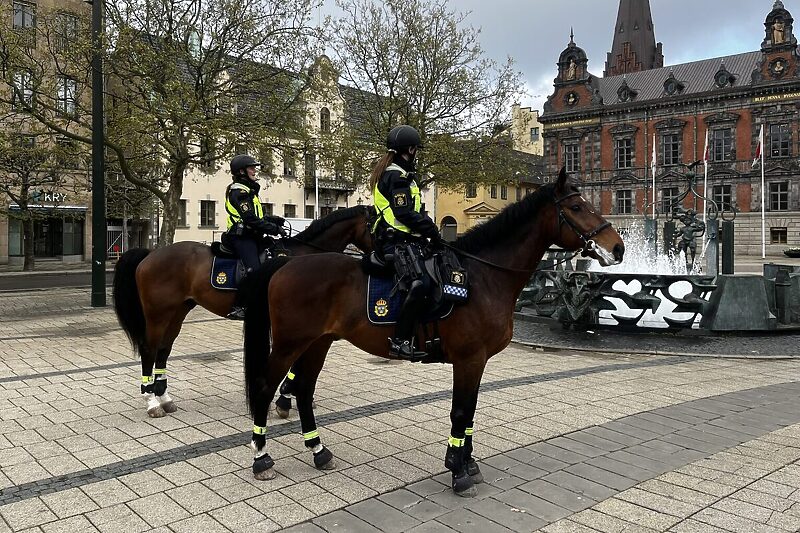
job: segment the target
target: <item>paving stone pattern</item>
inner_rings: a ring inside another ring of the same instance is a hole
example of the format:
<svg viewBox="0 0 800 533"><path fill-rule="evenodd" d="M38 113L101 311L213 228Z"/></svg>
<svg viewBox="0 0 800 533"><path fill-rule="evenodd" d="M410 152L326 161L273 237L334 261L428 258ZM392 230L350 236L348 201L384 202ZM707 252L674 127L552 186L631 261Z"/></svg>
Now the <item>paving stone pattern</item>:
<svg viewBox="0 0 800 533"><path fill-rule="evenodd" d="M204 531L534 531L800 531L800 423L792 408L798 396L800 361L650 356L627 346L631 353L544 351L511 345L486 367L476 418L476 451L486 478L474 500L455 497L442 463L449 426L451 370L445 365L416 365L379 360L342 343L334 343L315 395L322 439L336 455L336 470L317 472L303 446L295 413L289 421L270 419L268 450L276 460L277 479L267 482L253 481L248 443L251 423L242 395L241 326L197 309L190 315L168 364L170 389L179 412L161 419L148 419L138 392L139 366L110 309L89 309L89 290L51 290L32 293L3 293L0 308L0 532L129 531L189 532ZM771 355L784 356L787 348L777 342Z"/></svg>

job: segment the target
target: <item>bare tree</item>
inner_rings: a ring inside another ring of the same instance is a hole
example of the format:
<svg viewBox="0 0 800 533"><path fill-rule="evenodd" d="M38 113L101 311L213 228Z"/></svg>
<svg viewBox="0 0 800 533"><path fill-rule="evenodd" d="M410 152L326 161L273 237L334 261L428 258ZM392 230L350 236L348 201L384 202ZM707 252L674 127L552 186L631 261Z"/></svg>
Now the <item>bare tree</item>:
<svg viewBox="0 0 800 533"><path fill-rule="evenodd" d="M511 154L507 128L511 106L522 94L522 81L510 58L503 65L487 58L478 42L480 31L466 25L467 15L451 11L445 0L387 0L379 2L371 0L337 0L343 13L332 25L331 48L336 52L336 64L344 83L359 90L352 94L360 111L354 134L354 144L370 140L373 151L392 126L403 122L417 127L427 145L418 163L422 174L444 186L455 187L467 181L490 183L508 180L517 161Z"/></svg>
<svg viewBox="0 0 800 533"><path fill-rule="evenodd" d="M195 166L212 172L239 142L252 145L270 138L278 146L290 138L303 135L302 96L307 81L302 73L319 50L318 30L309 23L316 0L109 0L106 5L106 40L104 44L108 111L106 143L111 161L128 182L151 193L164 205L160 244L173 242L183 184L187 170ZM87 20L77 15L41 8L37 14L35 46L30 46L31 36L19 31L0 31L0 75L7 90L0 86L0 105L12 106L56 132L82 143L91 143L90 63L92 48Z"/></svg>

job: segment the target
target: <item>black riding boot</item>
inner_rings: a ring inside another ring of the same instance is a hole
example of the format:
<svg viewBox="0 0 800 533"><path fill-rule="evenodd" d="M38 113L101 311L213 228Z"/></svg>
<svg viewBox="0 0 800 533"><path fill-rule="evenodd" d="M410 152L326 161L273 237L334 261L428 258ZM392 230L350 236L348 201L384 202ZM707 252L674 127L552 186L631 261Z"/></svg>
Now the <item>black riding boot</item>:
<svg viewBox="0 0 800 533"><path fill-rule="evenodd" d="M246 288L252 269L248 269L239 282L236 292L234 302L229 313L225 317L233 320L245 320L246 307L245 303L247 291Z"/></svg>
<svg viewBox="0 0 800 533"><path fill-rule="evenodd" d="M422 282L415 281L412 286L400 311L397 322L394 338L389 338L389 353L391 357L416 362L421 360L428 354L423 351L416 351L414 348L414 333L419 313L423 311L425 306L424 298L419 297L419 293L422 288Z"/></svg>

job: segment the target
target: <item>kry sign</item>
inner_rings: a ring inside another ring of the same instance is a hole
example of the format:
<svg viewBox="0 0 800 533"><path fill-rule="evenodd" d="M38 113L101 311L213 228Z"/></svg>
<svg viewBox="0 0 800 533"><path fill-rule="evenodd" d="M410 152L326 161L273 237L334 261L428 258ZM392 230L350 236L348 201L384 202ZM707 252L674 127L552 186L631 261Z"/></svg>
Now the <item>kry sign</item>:
<svg viewBox="0 0 800 533"><path fill-rule="evenodd" d="M44 202L61 203L66 200L66 193L61 193L49 191L35 191L31 193L31 200L35 202Z"/></svg>

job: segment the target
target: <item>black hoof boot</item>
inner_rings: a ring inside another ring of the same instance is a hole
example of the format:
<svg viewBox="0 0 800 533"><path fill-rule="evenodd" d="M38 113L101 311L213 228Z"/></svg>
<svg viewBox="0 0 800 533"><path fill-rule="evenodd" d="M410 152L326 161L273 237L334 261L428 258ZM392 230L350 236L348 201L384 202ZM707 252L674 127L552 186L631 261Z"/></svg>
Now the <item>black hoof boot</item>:
<svg viewBox="0 0 800 533"><path fill-rule="evenodd" d="M481 472L477 463L474 459L469 459L466 466L468 474L472 480L474 484L481 484L484 480L483 474Z"/></svg>
<svg viewBox="0 0 800 533"><path fill-rule="evenodd" d="M277 415L284 419L289 416L292 404L292 400L290 396L280 395L275 402L276 409Z"/></svg>
<svg viewBox="0 0 800 533"><path fill-rule="evenodd" d="M453 473L452 483L452 487L455 494L464 497L473 497L477 495L477 490L472 479L465 468L457 474Z"/></svg>
<svg viewBox="0 0 800 533"><path fill-rule="evenodd" d="M330 450L323 446L322 450L318 452L313 454L313 458L315 467L320 470L329 470L334 468L333 458L333 454Z"/></svg>
<svg viewBox="0 0 800 533"><path fill-rule="evenodd" d="M273 479L276 475L274 469L274 460L267 454L255 459L253 466L253 472L256 479L263 480Z"/></svg>

